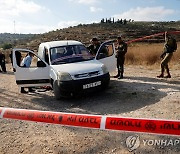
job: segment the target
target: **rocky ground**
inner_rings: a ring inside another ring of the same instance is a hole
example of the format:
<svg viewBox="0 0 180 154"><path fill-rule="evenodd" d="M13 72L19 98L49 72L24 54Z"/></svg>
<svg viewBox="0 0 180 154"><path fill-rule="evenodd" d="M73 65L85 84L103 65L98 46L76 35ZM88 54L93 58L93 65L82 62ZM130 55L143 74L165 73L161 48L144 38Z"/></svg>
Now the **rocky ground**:
<svg viewBox="0 0 180 154"><path fill-rule="evenodd" d="M0 107L6 107L50 111L94 114L141 118L151 118L180 120L180 76L178 67L172 68L172 79L159 79L155 77L159 74L159 69L149 69L144 66L126 66L125 71L125 78L121 80L111 79L110 87L105 91L80 98L70 99L63 99L59 101L55 100L52 91L41 92L37 91L35 93L23 94L19 93L19 89L15 83L15 79L10 65L8 63L8 74L0 73ZM179 136L154 135L152 134L136 133L120 131L106 131L90 129L68 127L64 126L47 124L42 123L22 121L6 119L0 119L0 154L20 154L18 153L30 154L34 153L37 154L44 153L42 154L52 153L57 154L61 153L65 154L78 153L84 153L88 154L93 153L105 153L109 154L120 153L180 153L180 138ZM127 138L131 136L137 136L141 145L131 152L126 143ZM155 140L171 141L179 144L159 145L155 145L153 144Z"/></svg>

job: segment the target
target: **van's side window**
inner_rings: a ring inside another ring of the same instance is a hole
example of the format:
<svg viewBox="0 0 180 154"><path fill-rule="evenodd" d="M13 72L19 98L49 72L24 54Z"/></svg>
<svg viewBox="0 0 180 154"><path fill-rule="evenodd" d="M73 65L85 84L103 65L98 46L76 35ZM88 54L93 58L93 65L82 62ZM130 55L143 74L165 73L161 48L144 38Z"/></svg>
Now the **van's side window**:
<svg viewBox="0 0 180 154"><path fill-rule="evenodd" d="M105 45L102 47L101 48L99 52L98 51L97 59L101 59L112 56L114 52L112 43L111 45Z"/></svg>
<svg viewBox="0 0 180 154"><path fill-rule="evenodd" d="M30 66L30 68L35 67L39 67L38 64L40 60L34 53L30 52L20 51L21 50L15 52L16 62L19 67L29 68ZM23 65L27 62L28 66ZM40 62L45 64L44 65L46 64L42 61ZM32 58L27 57L29 56Z"/></svg>
<svg viewBox="0 0 180 154"><path fill-rule="evenodd" d="M22 57L21 52L17 51L15 52L16 62L18 66L20 66L22 59Z"/></svg>

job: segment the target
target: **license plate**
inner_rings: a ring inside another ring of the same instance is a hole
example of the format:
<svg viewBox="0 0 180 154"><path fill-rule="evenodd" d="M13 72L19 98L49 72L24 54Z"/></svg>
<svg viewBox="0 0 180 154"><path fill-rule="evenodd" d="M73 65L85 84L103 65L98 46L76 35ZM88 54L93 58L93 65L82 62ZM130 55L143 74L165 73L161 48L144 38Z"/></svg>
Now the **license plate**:
<svg viewBox="0 0 180 154"><path fill-rule="evenodd" d="M96 82L83 85L83 89L86 89L99 86L100 84L101 86L101 81L98 81Z"/></svg>

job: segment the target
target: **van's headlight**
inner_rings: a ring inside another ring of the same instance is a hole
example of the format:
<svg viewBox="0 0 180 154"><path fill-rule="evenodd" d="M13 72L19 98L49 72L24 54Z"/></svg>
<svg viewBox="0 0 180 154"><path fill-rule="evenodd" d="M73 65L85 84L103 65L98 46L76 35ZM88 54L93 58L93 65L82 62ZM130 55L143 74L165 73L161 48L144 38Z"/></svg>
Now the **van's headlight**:
<svg viewBox="0 0 180 154"><path fill-rule="evenodd" d="M104 74L110 73L109 72L106 66L104 65L101 66L103 73Z"/></svg>
<svg viewBox="0 0 180 154"><path fill-rule="evenodd" d="M68 81L72 80L72 78L70 74L66 72L58 72L58 80L63 81Z"/></svg>

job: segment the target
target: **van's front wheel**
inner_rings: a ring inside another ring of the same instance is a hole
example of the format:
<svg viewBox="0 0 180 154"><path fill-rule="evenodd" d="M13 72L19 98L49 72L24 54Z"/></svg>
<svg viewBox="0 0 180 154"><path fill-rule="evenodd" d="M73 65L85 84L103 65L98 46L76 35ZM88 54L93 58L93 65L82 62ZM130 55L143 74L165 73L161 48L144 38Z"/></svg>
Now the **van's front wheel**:
<svg viewBox="0 0 180 154"><path fill-rule="evenodd" d="M58 85L58 81L57 80L53 82L53 90L56 100L60 100L61 99L60 90Z"/></svg>

